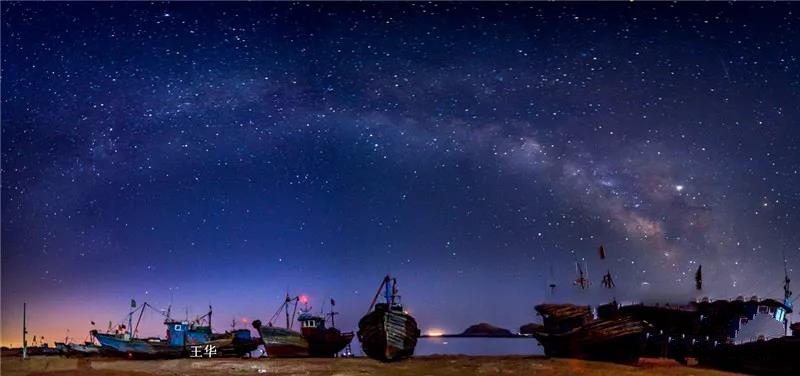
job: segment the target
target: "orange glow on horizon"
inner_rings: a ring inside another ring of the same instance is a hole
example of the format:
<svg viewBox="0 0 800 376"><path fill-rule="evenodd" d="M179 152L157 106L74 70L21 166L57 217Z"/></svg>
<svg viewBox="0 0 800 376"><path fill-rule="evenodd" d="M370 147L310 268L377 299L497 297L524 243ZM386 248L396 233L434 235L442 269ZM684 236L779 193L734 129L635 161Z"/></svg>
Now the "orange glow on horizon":
<svg viewBox="0 0 800 376"><path fill-rule="evenodd" d="M436 337L444 335L444 331L441 329L430 329L426 334L429 336Z"/></svg>

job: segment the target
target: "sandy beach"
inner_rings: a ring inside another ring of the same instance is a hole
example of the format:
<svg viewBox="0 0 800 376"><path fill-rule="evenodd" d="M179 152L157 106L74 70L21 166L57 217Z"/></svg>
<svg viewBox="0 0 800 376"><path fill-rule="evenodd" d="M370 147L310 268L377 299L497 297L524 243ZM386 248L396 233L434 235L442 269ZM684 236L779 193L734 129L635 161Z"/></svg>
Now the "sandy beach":
<svg viewBox="0 0 800 376"><path fill-rule="evenodd" d="M612 375L616 376L633 375L733 375L729 373L699 368L683 366L669 360L643 359L638 366L633 366L565 359L552 359L536 356L483 357L479 356L426 356L395 363L382 363L366 358L324 359L189 359L138 361L99 358L83 359L72 359L57 357L35 357L23 362L20 358L3 357L1 373L6 376L60 375L93 375L116 376L152 375L243 375L249 374L280 375L501 375Z"/></svg>

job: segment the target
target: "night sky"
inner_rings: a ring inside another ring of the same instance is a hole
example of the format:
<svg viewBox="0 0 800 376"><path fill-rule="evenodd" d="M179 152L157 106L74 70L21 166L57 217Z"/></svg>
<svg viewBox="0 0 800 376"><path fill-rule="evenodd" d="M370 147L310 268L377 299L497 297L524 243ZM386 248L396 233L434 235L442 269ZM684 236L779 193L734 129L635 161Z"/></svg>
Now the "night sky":
<svg viewBox="0 0 800 376"><path fill-rule="evenodd" d="M331 297L337 300L337 325L350 331L364 313L385 273L396 275L404 302L423 328L457 332L481 320L512 329L536 319L532 306L544 301L588 303L651 300L683 302L699 297L782 296L784 255L791 271L800 265L800 7L796 4L426 4L2 3L2 344L20 343L22 302L28 301L30 333L52 341L70 335L82 341L93 319L100 329L125 317L131 298L193 318L212 304L218 330L255 319L268 320L286 292L308 295L315 310ZM576 260L586 260L592 285L584 292L573 286ZM164 335L158 314L147 313L144 335ZM703 264L704 291L694 292L694 271ZM603 289L599 279L610 270L617 289ZM601 261L596 248L605 244L608 257Z"/></svg>

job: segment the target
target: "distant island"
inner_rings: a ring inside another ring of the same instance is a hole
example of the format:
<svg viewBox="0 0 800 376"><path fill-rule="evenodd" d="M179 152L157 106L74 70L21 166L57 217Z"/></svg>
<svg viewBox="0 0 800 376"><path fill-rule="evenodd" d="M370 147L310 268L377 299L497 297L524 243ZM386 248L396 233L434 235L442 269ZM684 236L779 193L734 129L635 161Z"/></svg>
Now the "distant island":
<svg viewBox="0 0 800 376"><path fill-rule="evenodd" d="M442 337L451 338L455 337L478 338L485 338L489 337L494 338L527 338L529 337L519 334L513 333L508 329L497 327L488 323L479 323L469 327L461 333L457 334L428 334L420 336L422 337Z"/></svg>

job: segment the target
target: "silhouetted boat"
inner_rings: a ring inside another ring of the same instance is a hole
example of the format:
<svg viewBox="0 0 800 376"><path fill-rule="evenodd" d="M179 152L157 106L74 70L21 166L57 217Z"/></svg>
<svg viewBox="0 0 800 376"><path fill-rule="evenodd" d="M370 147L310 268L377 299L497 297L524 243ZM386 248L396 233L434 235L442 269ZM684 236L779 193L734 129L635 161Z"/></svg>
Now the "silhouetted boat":
<svg viewBox="0 0 800 376"><path fill-rule="evenodd" d="M310 313L310 309L303 309L298 317L301 327L301 333L309 345L308 351L310 356L319 357L331 357L335 356L347 347L354 337L354 333L350 332L342 332L334 326L333 320L337 312L332 311L335 305L335 301L331 298L331 311L329 314L332 320L331 327L326 327L326 320L321 316L314 315Z"/></svg>
<svg viewBox="0 0 800 376"><path fill-rule="evenodd" d="M333 357L343 350L351 341L354 333L343 333L334 327L326 327L324 318L311 314L304 297L291 297L287 294L284 302L266 326L258 320L254 321L253 325L259 332L266 351L269 357ZM297 304L302 299L305 306L297 318L300 324L300 332L292 330L292 323L297 311ZM275 327L272 323L282 311L285 312L286 322L286 328ZM293 302L294 306L290 318L289 307ZM331 316L337 314L332 311ZM332 308L334 303L332 299Z"/></svg>
<svg viewBox="0 0 800 376"><path fill-rule="evenodd" d="M798 356L800 356L800 336L785 336L768 340L764 339L740 344L724 344L710 349L700 355L699 360L701 365L733 371L759 375L798 375Z"/></svg>
<svg viewBox="0 0 800 376"><path fill-rule="evenodd" d="M370 312L365 315L359 322L358 336L365 354L371 358L383 361L391 361L404 359L412 356L420 333L415 319L403 310L396 287L396 280L387 275L382 282L369 308ZM376 303L382 290L384 291L385 303Z"/></svg>
<svg viewBox="0 0 800 376"><path fill-rule="evenodd" d="M627 363L632 363L638 360L644 345L644 332L648 325L644 322L623 317L609 320L594 320L589 306L577 306L570 304L543 304L535 307L538 313L543 317L544 325L529 324L525 326L525 331L533 335L543 347L546 356L554 357L609 361Z"/></svg>

